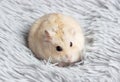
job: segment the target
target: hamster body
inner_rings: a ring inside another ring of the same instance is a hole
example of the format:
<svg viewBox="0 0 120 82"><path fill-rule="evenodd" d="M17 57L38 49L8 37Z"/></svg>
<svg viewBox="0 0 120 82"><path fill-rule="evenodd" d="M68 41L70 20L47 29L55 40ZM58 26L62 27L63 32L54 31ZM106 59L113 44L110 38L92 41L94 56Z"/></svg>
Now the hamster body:
<svg viewBox="0 0 120 82"><path fill-rule="evenodd" d="M28 38L28 43L29 47L33 52L37 58L42 59L48 60L50 57L51 62L54 63L73 63L78 61L82 59L83 55L82 52L84 48L84 35L82 31L82 30L77 22L72 18L68 16L62 15L64 14L53 13L52 14L48 14L43 16L34 23L30 30Z"/></svg>

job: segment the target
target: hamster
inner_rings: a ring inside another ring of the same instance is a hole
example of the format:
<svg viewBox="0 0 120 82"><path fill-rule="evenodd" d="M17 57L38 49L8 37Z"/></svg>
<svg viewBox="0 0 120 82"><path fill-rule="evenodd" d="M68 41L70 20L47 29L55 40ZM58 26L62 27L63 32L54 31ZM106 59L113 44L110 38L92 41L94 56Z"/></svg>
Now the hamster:
<svg viewBox="0 0 120 82"><path fill-rule="evenodd" d="M28 39L28 43L29 47L38 59L43 59L48 60L50 57L51 63L58 63L58 65L63 66L66 64L68 64L76 62L82 60L83 56L83 52L85 44L85 41L83 32L81 28L76 20L69 16L64 15L59 13L52 13L43 16L36 21L32 26L29 33Z"/></svg>

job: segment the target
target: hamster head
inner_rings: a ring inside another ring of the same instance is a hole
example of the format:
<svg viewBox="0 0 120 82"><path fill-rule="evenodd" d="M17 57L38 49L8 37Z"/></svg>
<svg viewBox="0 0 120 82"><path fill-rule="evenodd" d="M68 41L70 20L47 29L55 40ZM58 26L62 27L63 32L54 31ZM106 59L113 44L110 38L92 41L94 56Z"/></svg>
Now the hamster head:
<svg viewBox="0 0 120 82"><path fill-rule="evenodd" d="M73 63L82 59L83 55L82 52L84 48L84 36L82 30L77 22L72 18L68 16L67 16L60 14L55 13L51 14L45 15L35 22L32 27L29 33L28 42L29 47L33 52L37 58L42 59L40 58L47 60L50 58L51 62L54 63Z"/></svg>
<svg viewBox="0 0 120 82"><path fill-rule="evenodd" d="M43 20L45 21L40 20L42 21L40 26L41 26L38 31L37 36L37 40L36 40L38 51L36 51L40 53L38 53L38 57L42 57L44 59L48 60L50 57L51 62L54 63L64 62L67 63L71 63L81 60L83 56L82 52L84 48L84 36L81 29L79 25L73 18L66 16L65 16L61 14L49 14L51 15L47 15L47 17Z"/></svg>

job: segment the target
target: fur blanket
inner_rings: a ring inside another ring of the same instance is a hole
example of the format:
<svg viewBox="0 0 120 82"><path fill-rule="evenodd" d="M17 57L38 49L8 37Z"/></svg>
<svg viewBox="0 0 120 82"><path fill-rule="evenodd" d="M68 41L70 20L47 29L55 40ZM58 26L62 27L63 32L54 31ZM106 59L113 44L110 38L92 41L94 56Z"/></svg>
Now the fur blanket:
<svg viewBox="0 0 120 82"><path fill-rule="evenodd" d="M120 0L0 0L0 82L120 82ZM33 22L41 16L48 13L52 13L55 12L66 14L72 16L78 20L81 26L84 30L87 42L85 54L84 64L82 66L79 62L74 65L75 66L62 67L58 67L46 61L36 59L31 51L27 46L27 38L29 29Z"/></svg>

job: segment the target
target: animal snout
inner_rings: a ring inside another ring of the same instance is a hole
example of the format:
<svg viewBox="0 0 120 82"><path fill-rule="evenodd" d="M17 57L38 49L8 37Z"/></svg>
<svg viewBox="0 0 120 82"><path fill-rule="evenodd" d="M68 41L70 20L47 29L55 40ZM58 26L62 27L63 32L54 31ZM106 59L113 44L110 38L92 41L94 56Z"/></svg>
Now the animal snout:
<svg viewBox="0 0 120 82"><path fill-rule="evenodd" d="M79 62L82 61L82 57L73 55L66 55L65 57L65 61L71 63Z"/></svg>
<svg viewBox="0 0 120 82"><path fill-rule="evenodd" d="M72 58L72 56L70 55L66 55L66 58L68 62L71 62Z"/></svg>

